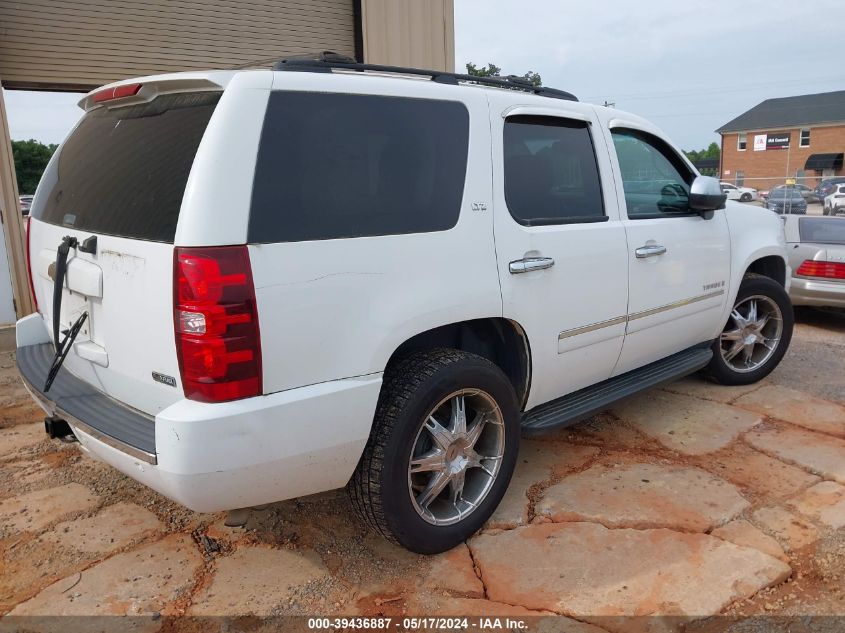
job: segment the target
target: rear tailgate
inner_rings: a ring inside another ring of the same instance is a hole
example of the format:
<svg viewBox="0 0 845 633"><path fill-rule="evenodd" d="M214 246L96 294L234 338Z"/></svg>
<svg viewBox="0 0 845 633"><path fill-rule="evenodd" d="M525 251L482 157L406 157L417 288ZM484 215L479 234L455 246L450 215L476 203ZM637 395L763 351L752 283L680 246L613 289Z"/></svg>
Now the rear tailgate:
<svg viewBox="0 0 845 633"><path fill-rule="evenodd" d="M90 110L56 153L42 179L31 211L30 250L34 291L47 329L52 332L53 284L57 248L66 234L77 238L80 244L96 237L96 248L70 250L60 315L61 329L66 329L86 310L89 316L62 368L116 399L151 416L182 397L173 331L172 287L174 238L186 185L199 146L221 94L221 87L182 92L162 93L160 84L146 87L150 101L133 95L130 105L110 104Z"/></svg>

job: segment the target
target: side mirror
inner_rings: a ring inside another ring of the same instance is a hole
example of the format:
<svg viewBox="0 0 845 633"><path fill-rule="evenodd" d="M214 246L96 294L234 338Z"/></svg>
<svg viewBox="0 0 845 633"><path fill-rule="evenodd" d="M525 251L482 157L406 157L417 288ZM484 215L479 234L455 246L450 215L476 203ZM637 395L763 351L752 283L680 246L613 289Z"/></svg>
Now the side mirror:
<svg viewBox="0 0 845 633"><path fill-rule="evenodd" d="M690 190L689 199L689 209L698 213L707 220L712 216L714 211L725 208L725 203L727 196L722 190L719 181L714 178L706 176L697 176L693 182Z"/></svg>

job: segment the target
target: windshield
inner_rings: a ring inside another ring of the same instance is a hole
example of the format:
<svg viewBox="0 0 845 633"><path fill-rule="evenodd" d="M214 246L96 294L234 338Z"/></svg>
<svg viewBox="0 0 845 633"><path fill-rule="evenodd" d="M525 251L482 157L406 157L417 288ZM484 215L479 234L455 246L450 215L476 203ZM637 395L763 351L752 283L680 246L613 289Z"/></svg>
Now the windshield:
<svg viewBox="0 0 845 633"><path fill-rule="evenodd" d="M161 95L147 104L113 108L98 108L86 114L69 138L59 149L44 174L31 216L49 223L92 232L152 241L173 242L182 199L195 154L220 95L216 92Z"/></svg>
<svg viewBox="0 0 845 633"><path fill-rule="evenodd" d="M845 218L827 217L806 217L799 220L799 233L801 242L821 243L826 244L845 245Z"/></svg>

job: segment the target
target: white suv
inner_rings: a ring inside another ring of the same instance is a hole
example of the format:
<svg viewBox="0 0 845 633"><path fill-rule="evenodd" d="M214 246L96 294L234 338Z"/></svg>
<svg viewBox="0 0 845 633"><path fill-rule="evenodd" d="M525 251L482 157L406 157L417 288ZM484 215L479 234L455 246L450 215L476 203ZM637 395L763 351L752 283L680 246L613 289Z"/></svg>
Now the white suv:
<svg viewBox="0 0 845 633"><path fill-rule="evenodd" d="M835 185L833 191L823 200L823 215L837 215L845 209L845 185Z"/></svg>
<svg viewBox="0 0 845 633"><path fill-rule="evenodd" d="M359 65L330 55L314 60L287 60L273 69L159 75L113 84L82 99L86 114L55 154L37 190L28 231L30 274L39 312L17 322L17 363L54 436L72 432L85 451L191 509L205 512L239 509L346 486L359 514L386 537L419 553L450 549L482 526L501 499L514 469L521 432L573 423L636 391L700 370L725 384L751 383L770 373L787 350L793 325L782 222L768 211L726 203L717 181L701 176L657 127L631 114L579 102L566 92L529 86L515 78L482 79L437 72Z"/></svg>

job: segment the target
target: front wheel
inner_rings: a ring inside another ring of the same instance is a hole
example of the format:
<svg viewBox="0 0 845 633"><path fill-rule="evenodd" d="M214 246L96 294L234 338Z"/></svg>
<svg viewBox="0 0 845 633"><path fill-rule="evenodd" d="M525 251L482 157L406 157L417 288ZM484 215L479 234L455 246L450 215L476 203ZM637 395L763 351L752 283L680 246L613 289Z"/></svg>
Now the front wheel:
<svg viewBox="0 0 845 633"><path fill-rule="evenodd" d="M454 349L435 349L413 354L391 365L386 372L370 438L356 470L347 487L353 505L360 518L389 540L418 553L431 554L451 549L480 529L498 505L507 488L516 462L520 432L520 421L516 397L511 383L497 366L481 357Z"/></svg>
<svg viewBox="0 0 845 633"><path fill-rule="evenodd" d="M731 314L719 338L713 342L713 358L705 371L712 378L725 385L743 385L757 382L769 374L781 361L790 343L794 324L792 304L783 286L770 278L755 274L747 274L742 282Z"/></svg>
<svg viewBox="0 0 845 633"><path fill-rule="evenodd" d="M741 195L740 200L742 202L747 202L751 200L752 197L750 193L745 193Z"/></svg>

